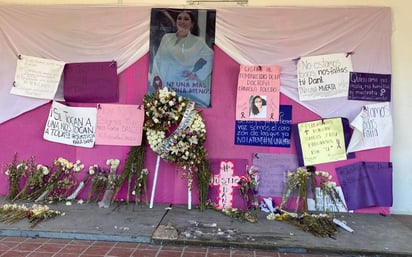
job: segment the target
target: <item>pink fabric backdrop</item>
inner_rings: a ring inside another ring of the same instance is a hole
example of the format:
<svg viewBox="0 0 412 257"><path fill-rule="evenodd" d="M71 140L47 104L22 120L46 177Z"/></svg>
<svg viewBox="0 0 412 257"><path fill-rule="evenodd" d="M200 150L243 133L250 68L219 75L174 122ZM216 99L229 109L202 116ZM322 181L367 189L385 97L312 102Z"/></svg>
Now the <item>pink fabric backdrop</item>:
<svg viewBox="0 0 412 257"><path fill-rule="evenodd" d="M130 147L114 146L104 146L98 145L91 149L71 146L45 141L42 137L49 110L51 104L47 104L6 122L0 126L1 141L0 156L0 163L4 165L12 161L14 152L18 153L18 160L27 159L34 155L37 162L47 165L60 156L72 161L81 160L87 167L94 164L105 165L107 159L118 158L121 162L121 171ZM290 148L272 148L266 147L234 145L234 131L237 78L240 65L216 46L212 87L212 108L202 109L202 115L205 120L207 128L206 148L209 150L209 158L248 159L250 164L252 155L257 152L264 153L296 153L293 143ZM129 104L142 104L143 97L147 91L148 55L145 55L134 64L120 74L119 81L119 102ZM181 179L181 172L176 171L175 165L161 161L160 165L158 183L155 198L155 203L164 203L187 204L187 193L186 180ZM335 167L359 161L390 161L390 148L382 148L355 153L358 158L350 160L318 165L318 169L330 172L336 179ZM293 123L321 118L319 116L281 94L281 104L293 105ZM149 169L148 194L151 190L156 161L156 155L148 148L145 166ZM0 176L0 194L7 194L8 186L7 176L2 172ZM369 212L379 212L388 213L390 209L386 208L370 208L358 211ZM198 204L196 186L193 191L193 204ZM84 197L88 194L85 187L80 196ZM120 199L125 197L125 186L120 195ZM87 171L86 167L81 177ZM7 169L3 166L2 171ZM83 104L82 106L92 106Z"/></svg>

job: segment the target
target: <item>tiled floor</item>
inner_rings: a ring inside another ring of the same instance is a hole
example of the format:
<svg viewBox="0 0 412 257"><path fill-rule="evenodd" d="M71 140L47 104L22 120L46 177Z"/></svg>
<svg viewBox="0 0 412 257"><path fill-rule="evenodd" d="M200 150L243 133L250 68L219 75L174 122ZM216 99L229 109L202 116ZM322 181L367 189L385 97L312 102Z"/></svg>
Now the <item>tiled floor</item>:
<svg viewBox="0 0 412 257"><path fill-rule="evenodd" d="M0 256L5 257L95 257L99 256L104 257L195 257L287 257L333 257L329 255L302 254L280 253L271 251L257 250L231 249L226 249L209 247L187 246L171 246L135 243L100 241L72 240L40 238L10 237L0 237Z"/></svg>

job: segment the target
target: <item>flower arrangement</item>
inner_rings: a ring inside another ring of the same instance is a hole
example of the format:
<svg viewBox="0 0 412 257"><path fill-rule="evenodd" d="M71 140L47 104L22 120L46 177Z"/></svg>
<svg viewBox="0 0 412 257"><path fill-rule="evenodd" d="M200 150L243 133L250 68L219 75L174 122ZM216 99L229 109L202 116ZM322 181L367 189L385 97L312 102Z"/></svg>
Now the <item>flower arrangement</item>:
<svg viewBox="0 0 412 257"><path fill-rule="evenodd" d="M34 204L27 212L27 217L30 224L31 222L30 228L34 227L41 222L58 216L64 216L65 214L66 213L56 210L52 210L46 205L38 205Z"/></svg>
<svg viewBox="0 0 412 257"><path fill-rule="evenodd" d="M15 153L13 157L13 161L9 164L5 173L8 177L9 183L9 191L7 197L8 200L13 200L19 194L20 188L20 181L22 177L23 176L24 176L28 168L27 161L23 161L20 163L18 163L17 158L17 153Z"/></svg>
<svg viewBox="0 0 412 257"><path fill-rule="evenodd" d="M111 201L113 197L114 191L115 190L118 183L119 177L118 173L117 175L117 170L119 166L120 162L118 159L109 159L105 162L110 168L110 170L108 174L105 186L105 191L102 200L98 202L98 206L101 208L108 208L110 205Z"/></svg>
<svg viewBox="0 0 412 257"><path fill-rule="evenodd" d="M337 230L337 226L334 222L334 216L326 213L314 214L308 213L307 202L308 190L312 191L315 202L315 206L317 201L316 196L316 184L317 178L322 192L323 192L324 202L326 196L329 196L332 200L336 207L338 202L344 203L336 190L336 183L331 181L332 177L328 172L322 171L316 171L316 167L312 166L300 167L294 172L288 172L287 179L286 188L283 195L279 213L272 213L267 216L267 219L272 220L285 221L298 227L304 231L309 232L316 236L324 237L328 236L332 238ZM296 208L295 213L293 213L283 210L286 204L295 191L297 192ZM299 201L301 201L302 211L301 215L298 215L297 210L299 205Z"/></svg>
<svg viewBox="0 0 412 257"><path fill-rule="evenodd" d="M295 211L297 211L299 207L299 203L301 203L302 212L307 214L308 209L307 205L308 187L312 190L313 195L315 195L315 183L314 170L312 167L308 168L302 167L298 167L295 172L289 171L288 170L286 188L283 193L282 200L280 206L280 210L283 210L286 204L289 200L293 193L297 192Z"/></svg>
<svg viewBox="0 0 412 257"><path fill-rule="evenodd" d="M146 205L148 203L147 194L147 177L149 172L148 169L141 169L141 171L137 174L134 188L131 194L135 196L135 203L142 203L143 201L142 197L145 196L145 201Z"/></svg>
<svg viewBox="0 0 412 257"><path fill-rule="evenodd" d="M144 168L144 161L146 150L146 141L143 137L141 146L133 146L131 147L121 174L119 177L112 202L115 200L118 193L127 179L127 184L126 203L129 204L130 200L130 195L134 195L135 199L135 203L141 202L141 197L144 193L146 197L146 205L147 203L147 178L148 170ZM134 188L132 191L132 181L134 178Z"/></svg>
<svg viewBox="0 0 412 257"><path fill-rule="evenodd" d="M252 206L247 206L247 210L251 207L256 209L258 206L257 191L259 183L260 177L259 172L259 168L253 165L248 168L247 173L247 177L243 177L239 180L238 185L239 183L239 190L242 197L246 204L249 205L249 200L251 200L250 205ZM252 199L250 199L250 196L252 196Z"/></svg>
<svg viewBox="0 0 412 257"><path fill-rule="evenodd" d="M50 175L44 187L37 191L42 191L41 195L34 202L41 202L47 200L50 204L54 201L60 201L65 200L67 196L71 193L77 183L76 174L80 172L84 167L80 160L73 163L62 157L57 158L59 159L54 160L53 165L49 168L50 172Z"/></svg>
<svg viewBox="0 0 412 257"><path fill-rule="evenodd" d="M109 171L110 170L106 168L102 168L96 164L91 166L90 165L88 173L92 176L91 185L89 189L87 202L94 201L97 203L99 201L100 197L103 193L107 183Z"/></svg>
<svg viewBox="0 0 412 257"><path fill-rule="evenodd" d="M148 142L152 150L158 154L164 160L178 164L177 166L187 171L188 185L190 191L192 180L192 172L200 185L199 190L207 190L210 177L210 172L207 157L207 151L203 145L206 139L206 127L202 117L194 108L194 103L182 97L177 97L175 91L170 91L165 87L152 94L145 95L144 99L145 113L146 118L144 125ZM206 205L206 199L207 193L203 192L199 192L200 203L201 211Z"/></svg>
<svg viewBox="0 0 412 257"><path fill-rule="evenodd" d="M42 221L59 216L65 215L65 213L55 210L51 210L48 206L35 204L30 208L23 204L19 205L15 204L4 204L0 206L0 221L8 225L13 224L25 218L27 218L31 224L30 228L32 228Z"/></svg>
<svg viewBox="0 0 412 257"><path fill-rule="evenodd" d="M325 171L316 171L315 173L317 177L319 180L320 189L322 193L323 199L323 212L327 212L326 207L325 201L327 196L329 197L336 208L336 210L339 210L338 204L341 203L348 212L348 209L345 204L343 200L341 199L339 194L336 189L336 182L330 181L332 179L332 175ZM317 199L315 197L315 206L316 204Z"/></svg>

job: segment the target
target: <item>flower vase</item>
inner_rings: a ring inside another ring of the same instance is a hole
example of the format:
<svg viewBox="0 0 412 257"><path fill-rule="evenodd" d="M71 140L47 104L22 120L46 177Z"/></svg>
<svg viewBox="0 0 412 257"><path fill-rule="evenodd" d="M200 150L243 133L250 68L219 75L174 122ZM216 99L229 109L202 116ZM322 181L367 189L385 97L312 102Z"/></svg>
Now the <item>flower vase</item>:
<svg viewBox="0 0 412 257"><path fill-rule="evenodd" d="M109 208L110 206L111 200L113 196L114 192L115 191L111 189L107 189L109 190L106 190L103 197L101 201L98 202L99 209L100 208Z"/></svg>

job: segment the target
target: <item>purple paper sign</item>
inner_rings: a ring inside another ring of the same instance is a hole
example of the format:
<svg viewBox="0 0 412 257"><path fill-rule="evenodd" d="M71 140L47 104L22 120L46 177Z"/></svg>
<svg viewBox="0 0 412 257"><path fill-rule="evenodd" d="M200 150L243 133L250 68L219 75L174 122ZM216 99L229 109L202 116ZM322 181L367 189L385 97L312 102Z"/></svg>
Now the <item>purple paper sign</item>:
<svg viewBox="0 0 412 257"><path fill-rule="evenodd" d="M287 171L291 171L295 170L298 166L297 156L294 154L286 154L264 153L256 153L253 157L253 165L258 167L259 169L260 180L258 188L258 195L264 197L282 197L286 180Z"/></svg>
<svg viewBox="0 0 412 257"><path fill-rule="evenodd" d="M213 159L210 161L210 165L212 172L209 190L208 198L211 202L216 204L217 209L233 208L246 209L248 204L244 200L240 194L239 187L238 183L242 177L247 177L247 166L248 162L247 159L233 159L229 160L219 159Z"/></svg>
<svg viewBox="0 0 412 257"><path fill-rule="evenodd" d="M387 102L391 101L391 75L389 74L362 73L356 72L350 72L350 77L348 97L349 100L355 100L378 101Z"/></svg>
<svg viewBox="0 0 412 257"><path fill-rule="evenodd" d="M346 201L347 207L352 210L369 207L391 207L393 202L392 193L392 162L359 162L341 167L336 168L336 172Z"/></svg>
<svg viewBox="0 0 412 257"><path fill-rule="evenodd" d="M66 101L92 103L103 103L118 102L119 95L118 90L118 84L117 65L115 61L109 62L99 62L77 63L66 64L64 70L64 98Z"/></svg>

